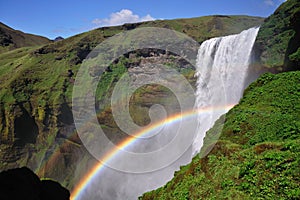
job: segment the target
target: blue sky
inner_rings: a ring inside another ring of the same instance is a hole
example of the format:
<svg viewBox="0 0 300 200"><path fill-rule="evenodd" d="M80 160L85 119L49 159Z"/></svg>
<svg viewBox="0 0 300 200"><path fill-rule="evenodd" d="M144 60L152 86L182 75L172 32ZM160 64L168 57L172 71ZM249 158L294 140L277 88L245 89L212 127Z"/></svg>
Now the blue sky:
<svg viewBox="0 0 300 200"><path fill-rule="evenodd" d="M58 36L68 37L78 33L90 30L97 27L122 24L125 22L133 22L157 19L169 19L194 17L217 14L238 15L238 14L267 17L285 0L172 0L116 0L54 0L50 1L44 0L0 0L0 21L15 29L30 33L41 35L53 39Z"/></svg>

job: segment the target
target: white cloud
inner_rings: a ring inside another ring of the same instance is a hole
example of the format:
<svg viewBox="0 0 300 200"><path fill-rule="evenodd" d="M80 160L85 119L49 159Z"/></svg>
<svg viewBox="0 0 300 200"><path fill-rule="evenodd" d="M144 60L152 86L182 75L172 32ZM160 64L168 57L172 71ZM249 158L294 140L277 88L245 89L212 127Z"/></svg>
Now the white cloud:
<svg viewBox="0 0 300 200"><path fill-rule="evenodd" d="M268 6L274 6L275 4L273 0L264 0L264 3Z"/></svg>
<svg viewBox="0 0 300 200"><path fill-rule="evenodd" d="M271 7L276 6L278 6L286 1L287 0L264 0L264 4Z"/></svg>
<svg viewBox="0 0 300 200"><path fill-rule="evenodd" d="M135 14L130 10L126 9L122 9L121 11L110 14L110 16L109 18L101 19L98 18L93 20L92 23L97 26L110 26L121 25L125 23L133 23L145 21L150 21L155 20L153 17L148 14L148 15L141 17L140 16Z"/></svg>

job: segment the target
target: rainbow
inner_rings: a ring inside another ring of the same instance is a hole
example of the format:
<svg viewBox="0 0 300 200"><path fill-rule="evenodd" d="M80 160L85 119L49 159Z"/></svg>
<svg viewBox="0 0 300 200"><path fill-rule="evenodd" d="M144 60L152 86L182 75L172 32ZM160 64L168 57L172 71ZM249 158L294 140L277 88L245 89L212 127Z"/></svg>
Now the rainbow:
<svg viewBox="0 0 300 200"><path fill-rule="evenodd" d="M136 141L139 137L147 134L153 130L165 125L170 124L183 119L184 118L189 118L196 115L205 113L210 112L216 110L220 111L224 111L226 112L231 109L234 105L227 105L223 106L215 107L210 107L199 109L193 109L193 110L182 113L176 114L170 116L166 119L157 122L147 127L141 131L138 132L132 136L125 139L109 152L101 159L103 161L98 163L83 177L79 183L74 189L71 194L70 200L75 200L80 200L79 199L83 192L97 175L103 169L104 169L105 164L117 155L119 151L127 147Z"/></svg>

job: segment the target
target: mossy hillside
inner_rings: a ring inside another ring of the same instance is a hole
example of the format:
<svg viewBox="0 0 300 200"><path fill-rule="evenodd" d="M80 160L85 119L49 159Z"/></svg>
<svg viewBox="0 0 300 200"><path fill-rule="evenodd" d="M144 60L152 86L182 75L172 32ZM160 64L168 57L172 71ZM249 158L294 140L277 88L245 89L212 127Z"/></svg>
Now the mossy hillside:
<svg viewBox="0 0 300 200"><path fill-rule="evenodd" d="M72 81L67 76L67 70L71 69L75 74L81 62L90 51L98 44L106 38L125 30L142 26L149 26L168 27L184 32L184 25L189 31L189 23L195 30L199 28L198 35L194 32L186 32L192 37L200 42L207 38L222 35L231 34L256 25L261 24L262 18L258 18L243 16L212 16L199 18L174 20L165 20L126 25L116 27L102 28L74 36L68 39L52 43L41 48L25 48L16 50L1 54L0 79L3 84L1 84L0 98L6 109L11 109L10 112L13 110L11 105L17 104L21 102L30 101L32 105L39 115L38 119L43 121L43 109L56 107L65 101L69 103L71 102ZM212 34L211 32L216 26L218 30ZM215 26L214 25L213 21L217 22ZM207 27L207 23L212 25Z"/></svg>
<svg viewBox="0 0 300 200"><path fill-rule="evenodd" d="M160 20L145 22L130 24L125 24L121 26L107 27L100 28L74 36L67 39L49 44L37 51L42 54L49 53L57 53L57 59L62 59L66 57L68 53L74 53L77 57L73 59L71 65L85 58L85 57L90 51L107 38L108 38L123 31L131 30L140 27L157 27L170 29L184 33L200 43L209 38L234 34L241 32L241 31L252 27L261 25L263 18L246 16L225 16L218 15L214 16L210 16L186 19L166 20Z"/></svg>
<svg viewBox="0 0 300 200"><path fill-rule="evenodd" d="M39 46L44 45L51 42L49 39L44 37L31 34L24 33L20 31L15 30L0 22L0 53L12 50L17 48L33 46Z"/></svg>
<svg viewBox="0 0 300 200"><path fill-rule="evenodd" d="M37 77L41 77L42 82L36 80L36 88L44 89L42 88L48 88L57 81L56 77L61 76L62 71L72 67L75 73L80 63L94 47L106 38L129 28L129 24L121 26L97 29L89 32L74 36L68 39L53 43L37 49L28 55L26 55L31 49L18 50L2 54L1 67L1 77L5 77L5 82L6 84L10 83L9 77L13 75L12 79L22 79L22 77L18 77L20 73L11 73L12 71L17 72L21 71L23 75L27 73L28 68L33 67L30 74ZM198 30L196 36L194 32L186 33L200 42L204 40L208 37L212 37L240 32L244 29L260 24L263 18L256 18L244 16L212 16L208 17L205 17L189 19L171 20L165 20L133 24L130 25L135 27L152 26L173 28L178 31L184 32L184 25L189 27L189 24ZM213 27L218 27L224 27L222 28L218 28L218 32L212 33ZM207 23L211 25L207 29ZM8 78L5 75L10 73L10 74ZM54 94L51 96L60 96ZM213 22L217 23L215 26ZM224 24L222 26L217 24Z"/></svg>
<svg viewBox="0 0 300 200"><path fill-rule="evenodd" d="M60 128L64 122L60 117L64 109L62 105L66 102L70 102L72 80L67 76L68 64L65 60L56 60L53 54L41 55L34 55L35 48L20 48L15 50L1 54L2 60L2 64L0 68L1 74L0 79L2 83L0 87L1 111L0 120L3 122L0 127L1 135L1 149L5 149L8 144L9 148L1 152L1 169L4 169L26 165L34 169L38 168L42 164L41 162L45 157L47 151L62 132ZM29 129L32 130L37 127L39 133L32 141L24 145L22 141L28 141L27 137L30 137ZM29 121L31 122L23 133L17 131L16 126L18 121L23 124ZM17 132L21 137L22 133L24 136L20 138L15 136ZM18 141L21 141L22 145L17 145ZM16 156L8 156L13 153ZM15 59L12 58L14 55Z"/></svg>
<svg viewBox="0 0 300 200"><path fill-rule="evenodd" d="M194 27L193 31L186 33L200 42L210 37L236 33L261 23L263 18L240 16L212 16L201 18L176 20L148 22L114 27L102 28L91 31L40 47L30 47L20 48L0 54L0 113L1 151L0 155L1 159L0 169L6 169L25 165L35 170L43 168L39 175L42 177L46 176L67 183L70 189L74 184L72 176L77 164L76 160L86 153L81 146L72 124L71 101L74 79L82 61L94 47L107 38L122 31L131 29L130 26L152 26L152 23L159 27L168 26L183 32L184 26L188 32L188 22ZM152 86L147 88L143 88L134 94L131 112L135 121L139 124L145 124L149 123L148 112L149 105L145 106L144 101L160 102L165 100L152 95L150 100L145 97L147 93L152 93L162 97L169 94L164 88ZM103 96L111 94L115 82L124 71L128 70L128 66L135 65L137 61L127 58L112 66L112 71L105 74L102 82L100 81L97 93L98 104L100 106ZM106 129L108 135L114 136L117 131L112 121L111 112L104 102L104 110L99 113L98 119ZM218 28L218 30L203 34L207 30L206 23L210 23L213 31L214 29L212 20L224 22L224 29ZM191 81L195 81L194 69L181 68L177 69ZM15 129L18 123L22 124L30 122L23 131ZM56 159L48 164L48 160L54 151L59 153ZM175 68L179 66L172 64L170 57L165 64ZM68 77L68 69L74 73L73 77ZM24 132L26 137L17 138L16 135L21 136ZM34 134L29 133L32 129L37 130ZM196 32L197 28L201 29L201 34ZM60 169L55 169L55 166L60 166ZM136 112L139 108L143 112ZM29 143L27 136L31 139ZM235 27L235 23L240 25Z"/></svg>
<svg viewBox="0 0 300 200"><path fill-rule="evenodd" d="M102 127L111 139L118 141L122 140L125 136L116 124L113 117L110 103L112 93L116 84L124 73L128 73L131 76L144 76L140 74L140 70L137 72L133 69L142 69L147 74L149 64L151 66L161 64L167 68L171 68L176 70L184 76L189 81L191 85L195 85L196 78L194 76L194 67L188 64L184 66L178 61L183 59L181 57L172 55L171 56L156 54L150 50L148 56L144 58L132 55L138 55L138 53L131 52L131 56L127 57L124 56L119 59L117 63L112 64L102 75L96 91L97 100L98 120ZM150 123L149 113L149 109L152 105L157 104L163 105L169 115L179 112L179 105L173 93L168 89L160 85L152 84L147 84L137 89L130 98L129 105L129 111L133 121L140 126L144 126Z"/></svg>
<svg viewBox="0 0 300 200"><path fill-rule="evenodd" d="M272 68L278 71L295 70L293 67L299 66L300 56L299 58L300 29L299 31L300 23L299 19L300 13L300 2L297 0L288 0L281 5L272 15L265 20L261 27L257 37L256 44L258 56L262 64L269 68Z"/></svg>
<svg viewBox="0 0 300 200"><path fill-rule="evenodd" d="M181 167L180 171L176 172L174 178L162 188L144 194L140 199L260 199L300 199L299 178L300 150L299 146L300 142L300 126L299 122L300 112L299 100L300 94L300 72L288 72L275 75L271 74L265 74L255 82L249 86L239 104L232 109L226 114L225 121L221 118L207 134L204 141L204 146L199 155L195 156L193 160L189 165ZM221 129L220 138L216 140L215 134ZM201 158L200 155L204 155L209 149L212 149L207 156ZM224 121L224 127L222 128L222 121Z"/></svg>
<svg viewBox="0 0 300 200"><path fill-rule="evenodd" d="M247 29L251 27L258 26L263 22L263 18L258 17L240 16L213 15L215 16L200 17L188 19L168 20L161 20L153 21L145 23L142 23L140 27L151 26L156 27L160 27L172 29L186 34L191 37L198 42L201 43L206 40L211 38L216 37L239 33L243 30Z"/></svg>
<svg viewBox="0 0 300 200"><path fill-rule="evenodd" d="M93 48L105 39L124 30L133 28L148 26L167 27L182 32L184 32L198 41L201 42L209 37L231 34L239 32L247 28L258 25L262 22L262 18L249 17L245 16L211 16L207 17L195 18L190 19L170 20L160 20L151 22L147 22L135 24L126 24L122 26L103 28L98 29L78 35L72 37L68 39L52 43L41 48L33 49L35 48L26 48L8 52L0 55L1 57L1 78L5 78L5 84L10 84L14 78L18 82L22 78L21 74L27 78L27 74L41 78L35 81L36 89L42 91L46 88L50 88L56 82L61 84L62 80L58 81L57 79L64 73L67 68L72 68L75 73L81 62ZM198 30L196 34L192 29ZM211 31L215 29L218 30L217 32ZM190 29L189 25L195 27ZM208 27L206 24L212 24ZM60 96L56 95L52 94L52 96ZM186 30L192 30L189 32ZM61 92L59 89L56 90ZM11 73L13 71L16 73Z"/></svg>

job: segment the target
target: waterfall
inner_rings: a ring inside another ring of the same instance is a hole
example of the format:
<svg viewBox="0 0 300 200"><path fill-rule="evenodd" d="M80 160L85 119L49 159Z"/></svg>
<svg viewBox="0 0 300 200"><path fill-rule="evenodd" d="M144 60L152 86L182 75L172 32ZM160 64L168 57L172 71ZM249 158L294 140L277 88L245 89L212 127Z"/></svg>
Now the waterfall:
<svg viewBox="0 0 300 200"><path fill-rule="evenodd" d="M246 86L245 84L248 68L251 62L251 53L259 28L251 28L240 33L240 34L210 39L202 43L198 51L196 75L198 77L196 87L196 97L195 108L199 109L208 107L217 108L206 114L199 114L198 119L198 133L193 145L193 154L197 153L202 146L204 137L207 130L209 130L217 119L227 111L218 109L230 105L234 105L238 103Z"/></svg>
<svg viewBox="0 0 300 200"><path fill-rule="evenodd" d="M201 148L206 131L213 126L214 122L227 111L219 108L226 108L237 103L241 97L244 89L249 65L251 61L251 51L259 29L257 28L252 28L239 34L224 37L216 38L206 41L201 45L198 51L196 75L198 77L197 84L195 108L205 110L198 116L193 115L193 120L198 120L198 134L194 141L193 145L177 160L168 166L157 171L146 173L139 173L135 174L131 173L121 172L105 166L88 185L90 186L85 189L80 199L101 199L105 200L110 199L118 200L129 199L136 199L144 193L148 191L156 189L166 184L174 175L174 171L179 170L180 166L190 163L192 158ZM147 165L147 163L140 163L143 165ZM154 145L152 142L150 145Z"/></svg>

